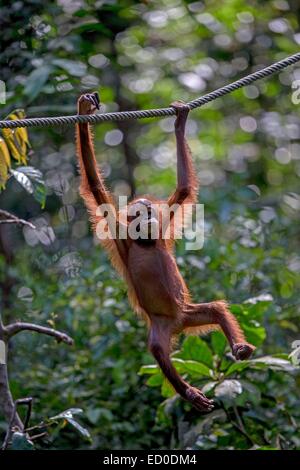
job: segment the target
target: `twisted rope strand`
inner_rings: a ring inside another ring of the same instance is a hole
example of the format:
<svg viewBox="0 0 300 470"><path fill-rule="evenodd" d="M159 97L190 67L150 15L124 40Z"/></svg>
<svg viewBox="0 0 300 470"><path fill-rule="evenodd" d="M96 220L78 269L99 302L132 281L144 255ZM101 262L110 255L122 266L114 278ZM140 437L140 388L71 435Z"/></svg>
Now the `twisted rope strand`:
<svg viewBox="0 0 300 470"><path fill-rule="evenodd" d="M86 122L95 124L107 121L121 121L133 119L138 119L156 117L171 116L176 114L175 108L168 107L167 108L132 111L117 112L91 115L76 115L53 117L30 118L18 120L8 120L0 121L0 128L9 128L41 126L56 126L65 124L86 123ZM247 86L255 81L266 77L300 61L300 52L275 63L261 70L257 71L230 84L224 86L214 91L200 97L187 103L191 110L204 105L220 97L230 93L242 87Z"/></svg>

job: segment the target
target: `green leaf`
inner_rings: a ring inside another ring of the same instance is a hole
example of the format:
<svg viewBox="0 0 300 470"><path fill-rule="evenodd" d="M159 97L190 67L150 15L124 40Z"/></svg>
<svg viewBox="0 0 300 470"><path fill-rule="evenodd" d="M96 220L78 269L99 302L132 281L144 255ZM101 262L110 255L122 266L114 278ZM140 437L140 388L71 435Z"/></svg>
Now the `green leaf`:
<svg viewBox="0 0 300 470"><path fill-rule="evenodd" d="M268 309L270 305L274 302L273 297L269 294L260 294L262 295L256 297L247 299L244 303L244 308L246 308L250 317L253 319L258 319L262 317Z"/></svg>
<svg viewBox="0 0 300 470"><path fill-rule="evenodd" d="M247 314L247 310L246 309L243 305L239 304L231 304L230 306L230 310L236 317L241 316Z"/></svg>
<svg viewBox="0 0 300 470"><path fill-rule="evenodd" d="M214 366L213 365L213 358L212 353L209 347L205 341L198 337L194 336L189 336L184 340L181 351L179 355L181 358L194 360L205 364L210 367Z"/></svg>
<svg viewBox="0 0 300 470"><path fill-rule="evenodd" d="M160 373L152 375L151 375L149 379L148 379L146 383L148 386L155 387L162 385L163 381L163 375Z"/></svg>
<svg viewBox="0 0 300 470"><path fill-rule="evenodd" d="M46 208L45 207L46 199L46 188L44 184L41 184L37 183L39 184L34 184L34 191L33 195L36 200L36 201L40 203L42 209Z"/></svg>
<svg viewBox="0 0 300 470"><path fill-rule="evenodd" d="M244 332L248 341L256 346L258 346L262 344L266 337L266 332L264 327L260 325L258 321L269 306L271 302L270 300L261 300L264 299L268 299L271 297L267 294L265 295L250 299L243 304L233 304L230 308L232 312L236 317L241 324Z"/></svg>
<svg viewBox="0 0 300 470"><path fill-rule="evenodd" d="M152 374L157 374L159 371L160 370L157 365L146 365L141 367L138 373L139 375Z"/></svg>
<svg viewBox="0 0 300 470"><path fill-rule="evenodd" d="M246 361L236 362L233 364L226 370L225 375L228 376L234 373L242 371L247 368L264 369L264 370L269 369L286 372L293 372L297 370L297 367L294 367L289 360L283 358L288 356L286 355L279 355L277 356L266 356L256 359L248 360Z"/></svg>
<svg viewBox="0 0 300 470"><path fill-rule="evenodd" d="M248 367L249 367L249 361L242 361L240 362L236 362L230 365L228 369L225 371L225 375L228 376L234 373L243 371L245 369Z"/></svg>
<svg viewBox="0 0 300 470"><path fill-rule="evenodd" d="M266 337L266 331L264 327L260 326L255 326L243 324L243 329L248 342L256 346L260 346L264 341Z"/></svg>
<svg viewBox="0 0 300 470"><path fill-rule="evenodd" d="M221 332L217 331L213 331L211 335L211 341L213 350L217 355L221 357L224 354L227 343L227 341L225 335Z"/></svg>
<svg viewBox="0 0 300 470"><path fill-rule="evenodd" d="M258 368L269 369L277 370L287 372L293 372L300 369L291 364L291 362L287 360L280 357L269 356L265 356L260 358L251 360L249 361L250 365L254 366Z"/></svg>
<svg viewBox="0 0 300 470"><path fill-rule="evenodd" d="M161 389L162 396L165 398L169 398L174 396L176 393L176 392L172 386L168 381L168 380L164 378Z"/></svg>
<svg viewBox="0 0 300 470"><path fill-rule="evenodd" d="M185 360L178 358L172 358L172 362L176 369L181 373L187 373L194 376L200 376L211 377L212 375L212 371L205 365L199 362L191 360Z"/></svg>

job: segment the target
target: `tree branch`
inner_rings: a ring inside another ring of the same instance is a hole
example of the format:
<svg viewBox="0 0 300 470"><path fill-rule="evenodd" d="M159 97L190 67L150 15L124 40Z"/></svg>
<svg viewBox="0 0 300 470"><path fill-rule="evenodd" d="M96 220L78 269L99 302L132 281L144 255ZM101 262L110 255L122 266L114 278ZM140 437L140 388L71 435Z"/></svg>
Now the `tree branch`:
<svg viewBox="0 0 300 470"><path fill-rule="evenodd" d="M33 331L42 334L54 337L58 342L63 342L69 345L73 345L73 339L66 334L51 328L46 327L34 324L22 322L18 322L8 325L4 329L4 333L9 340L12 337L22 331Z"/></svg>
<svg viewBox="0 0 300 470"><path fill-rule="evenodd" d="M16 322L5 326L3 325L0 310L0 341L4 342L5 352L4 364L0 364L0 411L3 412L5 418L8 423L8 429L5 441L3 445L4 450L7 447L9 438L13 429L17 429L23 432L24 428L23 423L18 414L17 409L18 404L28 404L28 413L25 421L25 425L27 428L31 410L31 398L23 399L14 401L11 392L9 382L7 366L7 353L9 340L15 335L22 331L32 331L54 337L59 342L63 342L69 345L73 344L73 339L66 334L51 328L41 326L34 324L22 322Z"/></svg>
<svg viewBox="0 0 300 470"><path fill-rule="evenodd" d="M13 429L14 427L14 423L16 422L17 410L18 405L25 405L28 407L24 427L25 431L28 426L31 415L32 409L32 397L28 397L28 398L21 399L17 399L14 404L11 417L7 431L1 450L6 450L8 446L10 437Z"/></svg>
<svg viewBox="0 0 300 470"><path fill-rule="evenodd" d="M14 411L15 407L9 384L7 365L7 348L6 333L5 328L2 322L1 311L0 312L0 341L2 341L4 346L4 363L0 363L0 409L8 423L11 421L11 418L14 413L14 417L13 425L20 429L22 432L23 428L23 424L17 413L14 412Z"/></svg>
<svg viewBox="0 0 300 470"><path fill-rule="evenodd" d="M0 219L0 224L18 224L28 226L33 229L37 228L32 224L32 223L25 220L19 218L13 214L10 213L4 210L0 209L0 218L1 216L5 217L4 219Z"/></svg>

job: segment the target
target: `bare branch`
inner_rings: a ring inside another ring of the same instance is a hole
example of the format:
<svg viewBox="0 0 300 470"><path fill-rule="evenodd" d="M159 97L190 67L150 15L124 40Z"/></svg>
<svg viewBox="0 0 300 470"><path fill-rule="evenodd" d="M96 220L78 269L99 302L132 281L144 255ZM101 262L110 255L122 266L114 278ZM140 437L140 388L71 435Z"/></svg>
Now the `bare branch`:
<svg viewBox="0 0 300 470"><path fill-rule="evenodd" d="M1 364L0 367L0 409L8 423L10 423L11 418L14 411L14 403L9 384L7 368L7 364ZM23 430L23 424L17 412L16 414L15 412L14 417L13 425L21 431Z"/></svg>
<svg viewBox="0 0 300 470"><path fill-rule="evenodd" d="M73 339L66 334L51 328L40 326L35 324L20 322L16 322L6 326L2 323L1 310L0 312L0 340L4 342L5 348L5 355L4 364L0 363L0 410L3 411L4 416L8 424L8 428L2 449L6 449L8 445L11 434L16 431L24 432L24 426L26 429L29 425L29 421L31 413L31 398L19 399L14 402L10 388L8 376L7 363L7 352L9 339L21 331L32 331L54 337L59 342L63 342L69 345L73 344ZM28 409L24 425L17 411L17 405L27 405ZM38 435L34 438L42 437Z"/></svg>
<svg viewBox="0 0 300 470"><path fill-rule="evenodd" d="M73 345L73 339L66 334L51 328L46 327L34 324L22 322L16 322L5 327L5 334L8 339L12 337L20 332L25 331L32 331L54 337L58 342L63 342L69 345Z"/></svg>
<svg viewBox="0 0 300 470"><path fill-rule="evenodd" d="M31 223L22 219L2 219L4 220L0 220L0 224L12 224L23 225L28 226L33 229L36 229L36 227Z"/></svg>
<svg viewBox="0 0 300 470"><path fill-rule="evenodd" d="M10 213L4 210L0 209L0 218L1 216L5 217L4 219L0 219L0 224L18 224L28 226L33 229L37 229L36 228L32 223L20 218L19 218L13 214Z"/></svg>
<svg viewBox="0 0 300 470"><path fill-rule="evenodd" d="M33 441L47 436L48 434L47 432L43 432L43 433L38 434L30 437L30 441Z"/></svg>

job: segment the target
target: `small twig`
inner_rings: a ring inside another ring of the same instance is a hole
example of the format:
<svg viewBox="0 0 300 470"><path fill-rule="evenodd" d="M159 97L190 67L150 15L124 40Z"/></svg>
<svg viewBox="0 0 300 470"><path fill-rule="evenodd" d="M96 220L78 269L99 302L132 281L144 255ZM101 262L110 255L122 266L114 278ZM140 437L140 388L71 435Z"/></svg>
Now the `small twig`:
<svg viewBox="0 0 300 470"><path fill-rule="evenodd" d="M40 438L47 436L48 434L47 432L43 432L43 433L38 434L34 436L30 436L30 441L33 441Z"/></svg>
<svg viewBox="0 0 300 470"><path fill-rule="evenodd" d="M244 424L236 406L234 404L233 409L237 421L238 423L238 428L249 441L253 446L255 443L252 439L252 438L247 432L245 428Z"/></svg>
<svg viewBox="0 0 300 470"><path fill-rule="evenodd" d="M38 424L26 429L27 432L31 432L36 430L40 430L46 428L46 429L56 424L57 423L53 420L50 422L41 422Z"/></svg>
<svg viewBox="0 0 300 470"><path fill-rule="evenodd" d="M0 216L2 216L6 218L4 219L0 219L0 224L18 224L28 226L33 229L37 229L36 228L32 223L20 218L19 218L13 214L10 213L4 210L0 209Z"/></svg>
<svg viewBox="0 0 300 470"><path fill-rule="evenodd" d="M243 430L237 423L232 420L230 420L231 424L248 440L251 445L255 445L255 443L252 439L248 434L248 433Z"/></svg>
<svg viewBox="0 0 300 470"><path fill-rule="evenodd" d="M255 443L252 438L247 432L245 429L237 410L235 406L233 406L234 412L235 415L238 422L238 423L231 419L230 414L222 403L221 402L221 406L225 412L226 416L229 421L236 429L238 431L247 439L252 446L256 444Z"/></svg>
<svg viewBox="0 0 300 470"><path fill-rule="evenodd" d="M27 404L28 408L27 407L27 412L26 417L24 423L24 429L25 431L28 426L30 421L32 410L32 401L33 401L32 397L28 397L28 398L20 400L21 399L16 400L16 404Z"/></svg>
<svg viewBox="0 0 300 470"><path fill-rule="evenodd" d="M40 429L47 428L49 424L42 422L38 424L26 429L26 432L30 432Z"/></svg>
<svg viewBox="0 0 300 470"><path fill-rule="evenodd" d="M34 324L21 322L16 322L5 327L5 333L8 338L10 338L22 331L32 331L54 337L58 342L63 342L69 345L73 345L73 339L66 334L51 328L46 327Z"/></svg>

